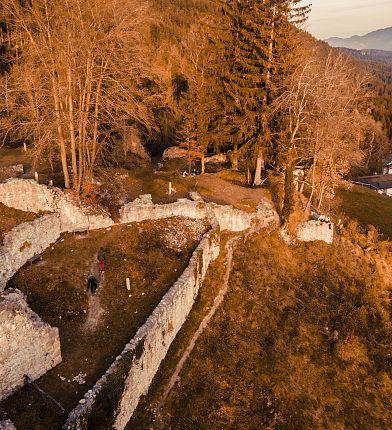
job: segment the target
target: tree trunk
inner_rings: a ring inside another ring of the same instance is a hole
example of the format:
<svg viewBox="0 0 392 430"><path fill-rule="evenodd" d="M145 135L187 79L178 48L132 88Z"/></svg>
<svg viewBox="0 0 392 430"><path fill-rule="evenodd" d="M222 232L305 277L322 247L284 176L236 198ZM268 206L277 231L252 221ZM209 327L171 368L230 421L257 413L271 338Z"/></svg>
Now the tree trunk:
<svg viewBox="0 0 392 430"><path fill-rule="evenodd" d="M58 136L60 149L60 155L64 180L65 188L70 188L70 181L67 163L67 157L66 146L65 142L62 128L61 124L60 107L60 103L58 93L57 91L58 87L56 82L56 78L52 75L52 94L54 103L54 107L57 125Z"/></svg>
<svg viewBox="0 0 392 430"><path fill-rule="evenodd" d="M205 172L205 156L206 155L202 154L201 159L201 174L204 174Z"/></svg>
<svg viewBox="0 0 392 430"><path fill-rule="evenodd" d="M93 176L93 172L98 152L98 137L99 115L100 102L101 96L102 84L104 76L108 62L108 59L104 65L102 60L101 69L101 74L97 84L95 96L94 119L93 137L91 161L90 172L91 180Z"/></svg>
<svg viewBox="0 0 392 430"><path fill-rule="evenodd" d="M72 177L72 181L73 189L76 190L78 189L78 170L76 152L76 143L75 136L74 117L73 105L72 88L72 71L70 66L67 71L68 91L69 119L68 117L69 124L69 128L71 148Z"/></svg>
<svg viewBox="0 0 392 430"><path fill-rule="evenodd" d="M238 145L236 144L233 151L232 150L231 162L231 166L232 170L238 171L238 157L239 159L238 150Z"/></svg>
<svg viewBox="0 0 392 430"><path fill-rule="evenodd" d="M57 81L56 60L55 56L53 56L53 50L54 44L53 44L50 26L48 25L47 34L51 56L51 65L48 69L51 77L52 90L52 94L54 106L55 115L57 126L58 135L60 150L60 155L62 167L65 188L70 188L70 182L68 169L67 162L67 158L66 143L64 137L62 126L61 117L60 113L61 109L59 86ZM46 0L44 4L45 10L45 15L47 20L49 25L49 15L47 4Z"/></svg>
<svg viewBox="0 0 392 430"><path fill-rule="evenodd" d="M312 168L312 180L311 189L311 193L308 200L305 210L305 212L308 212L310 209L311 203L313 198L315 187L315 173L316 165L316 161L315 159Z"/></svg>
<svg viewBox="0 0 392 430"><path fill-rule="evenodd" d="M265 166L264 163L264 159L261 149L258 154L256 165L256 169L255 172L253 185L256 186L258 186L262 184L262 170L263 172Z"/></svg>
<svg viewBox="0 0 392 430"><path fill-rule="evenodd" d="M300 194L303 194L304 189L306 180L307 180L307 176L308 172L307 170L306 173L304 173L303 179L301 185L299 186L299 190L298 190ZM299 180L298 183L299 185Z"/></svg>
<svg viewBox="0 0 392 430"><path fill-rule="evenodd" d="M295 204L295 193L294 178L293 176L295 164L292 158L290 153L289 155L289 160L286 166L285 177L284 193L284 197L282 211L282 222L287 223L290 215L294 212Z"/></svg>
<svg viewBox="0 0 392 430"><path fill-rule="evenodd" d="M325 190L325 186L323 186L320 193L320 196L318 204L317 209L320 209L323 201L323 198Z"/></svg>

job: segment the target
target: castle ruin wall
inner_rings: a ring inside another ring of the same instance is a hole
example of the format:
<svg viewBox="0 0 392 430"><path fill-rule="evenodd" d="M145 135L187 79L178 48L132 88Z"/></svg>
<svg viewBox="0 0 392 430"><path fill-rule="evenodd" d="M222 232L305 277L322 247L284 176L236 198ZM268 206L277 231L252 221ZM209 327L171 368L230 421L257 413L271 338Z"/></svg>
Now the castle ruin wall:
<svg viewBox="0 0 392 430"><path fill-rule="evenodd" d="M199 219L206 218L212 221L217 220L221 229L236 232L243 231L251 227L253 224L258 223L260 227L265 227L271 224L278 222L278 216L271 206L268 202L262 202L258 207L256 212L245 212L228 205L224 206L213 203L208 203L179 198L177 202L163 205L154 204L150 195L143 195L131 202L124 205L120 210L120 222L125 223L138 222L146 220L167 218L174 216L180 216Z"/></svg>
<svg viewBox="0 0 392 430"><path fill-rule="evenodd" d="M255 225L261 228L277 223L279 217L268 202L261 202L256 212L250 213L239 210L232 207L184 199L165 205L155 205L150 195L145 195L127 204L120 211L120 224L180 216L199 219L205 218L209 219L213 227L204 237L193 254L186 270L171 288L145 323L107 371L70 414L64 429L85 429L98 397L103 395L113 381L113 376L118 381L120 375L124 383L117 401L117 407L114 419L115 428L123 429L131 417L142 395L146 393L155 374L171 343L187 317L194 303L210 262L219 255L220 230L243 231ZM0 251L0 280L6 281L25 262L55 241L63 231L73 231L103 228L113 225L113 221L107 213L93 213L87 208L75 204L70 197L60 190L24 180L10 180L0 185L0 202L17 209L34 212L49 211L56 213L39 218L28 225L35 223L35 234L30 231L31 226L19 226L8 234ZM30 379L34 379L61 361L59 339L57 349L58 330L51 333L51 340L45 345L50 363L33 351L26 356L32 358ZM29 339L28 323L23 330L17 327L21 324L19 315L12 329L21 335L20 348L7 352L17 360ZM15 387L20 386L21 381L15 377L11 366L10 378L15 381ZM3 330L4 321L0 320L0 330ZM126 374L120 374L126 367ZM42 322L48 330L50 326ZM8 339L2 341L7 345ZM53 224L45 226L45 222ZM11 341L9 349L14 345ZM38 367L36 372L34 365Z"/></svg>
<svg viewBox="0 0 392 430"><path fill-rule="evenodd" d="M320 240L325 242L329 244L333 244L334 230L334 224L331 222L327 222L315 220L310 220L305 222L300 223L297 230L297 239L301 241L308 242Z"/></svg>
<svg viewBox="0 0 392 430"><path fill-rule="evenodd" d="M41 253L49 246L59 239L61 232L61 228L60 217L57 213L43 216L32 221L23 223L15 227L3 237L3 244L0 248L0 292L5 286L7 281L30 259L36 255Z"/></svg>
<svg viewBox="0 0 392 430"><path fill-rule="evenodd" d="M114 224L108 213L102 210L96 213L93 212L91 208L76 204L70 196L59 189L55 187L50 187L40 184L33 180L11 179L3 183L0 183L0 202L10 207L25 211L37 213L46 211L51 212L58 213L60 217L60 226L61 232L71 231L90 230L109 227Z"/></svg>
<svg viewBox="0 0 392 430"><path fill-rule="evenodd" d="M25 384L25 374L33 381L61 362L61 357L59 331L43 321L28 306L22 293L17 290L8 290L0 294L0 346L0 401Z"/></svg>
<svg viewBox="0 0 392 430"><path fill-rule="evenodd" d="M194 303L210 262L218 257L220 237L219 225L215 224L213 228L204 236L191 258L188 266L180 277L166 294L145 323L138 331L132 340L127 344L122 353L95 385L84 397L76 408L70 413L67 421L63 428L67 430L80 430L88 428L89 416L93 413L96 406L96 399L101 396L103 391L120 379L124 381L117 403L117 407L114 419L114 429L124 429L136 408L141 396L146 394L154 376L158 369L176 335L185 321ZM124 364L126 368L125 375L124 373Z"/></svg>

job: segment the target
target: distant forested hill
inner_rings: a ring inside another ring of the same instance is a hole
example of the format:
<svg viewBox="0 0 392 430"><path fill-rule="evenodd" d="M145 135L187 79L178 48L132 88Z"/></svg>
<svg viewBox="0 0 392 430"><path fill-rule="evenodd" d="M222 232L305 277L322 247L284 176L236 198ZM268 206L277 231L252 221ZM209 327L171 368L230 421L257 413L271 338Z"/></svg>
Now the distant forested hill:
<svg viewBox="0 0 392 430"><path fill-rule="evenodd" d="M389 138L392 139L392 63L390 66L380 63L372 63L371 67L375 77L374 88L377 95L374 99L375 106L373 110L373 114L374 118L382 123L386 130Z"/></svg>
<svg viewBox="0 0 392 430"><path fill-rule="evenodd" d="M371 62L381 63L385 64L392 65L392 51L386 51L373 49L355 50L357 49L339 48L344 52L345 52L353 57L358 59L362 61Z"/></svg>
<svg viewBox="0 0 392 430"><path fill-rule="evenodd" d="M392 139L392 52L376 50L358 50L341 48L341 50L352 57L357 60L360 67L364 67L372 77L371 85L373 90L373 113L374 119L381 122L389 138Z"/></svg>
<svg viewBox="0 0 392 430"><path fill-rule="evenodd" d="M388 27L390 28L381 29L371 32L363 36L353 36L349 38L343 38L333 37L326 40L329 45L333 47L342 47L361 50L364 49L369 49L388 50L392 51L392 27Z"/></svg>

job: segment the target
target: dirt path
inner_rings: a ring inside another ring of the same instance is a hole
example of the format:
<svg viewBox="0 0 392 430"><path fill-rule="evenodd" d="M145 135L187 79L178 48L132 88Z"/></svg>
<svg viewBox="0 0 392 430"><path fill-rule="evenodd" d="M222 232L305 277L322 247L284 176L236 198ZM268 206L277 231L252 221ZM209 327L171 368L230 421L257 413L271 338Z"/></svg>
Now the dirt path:
<svg viewBox="0 0 392 430"><path fill-rule="evenodd" d="M100 302L99 296L97 294L94 296L90 295L89 298L89 304L88 317L83 328L84 331L86 331L90 332L95 331L98 325L99 321L101 317L104 312L104 310L101 305Z"/></svg>
<svg viewBox="0 0 392 430"><path fill-rule="evenodd" d="M179 380L179 376L183 368L185 363L189 357L195 346L196 342L202 334L215 314L222 302L228 290L229 281L232 267L232 261L236 243L241 240L247 241L245 240L256 231L253 228L244 235L234 237L228 240L225 247L226 256L225 263L226 268L222 284L217 296L215 297L213 305L206 316L203 319L189 343L177 365L156 408L156 420L153 429L156 430L165 430L165 425L163 421L161 411L172 389Z"/></svg>
<svg viewBox="0 0 392 430"><path fill-rule="evenodd" d="M93 275L98 281L98 287L95 295L93 297L90 291L89 294L89 303L88 316L82 330L86 332L91 332L95 331L99 324L100 318L104 314L105 310L101 305L99 296L101 291L104 287L104 275L100 272L98 262L98 252L94 254L94 255L90 265L89 274ZM105 237L104 239L100 241L99 246L106 247L115 235L117 231L115 227L113 226L110 231Z"/></svg>
<svg viewBox="0 0 392 430"><path fill-rule="evenodd" d="M88 316L86 321L83 327L83 331L92 332L97 328L100 318L104 312L104 310L100 304L99 293L102 288L104 284L104 278L99 271L97 260L97 254L95 254L90 266L90 270L89 273L95 277L98 281L98 287L95 295L93 296L89 291L89 303Z"/></svg>

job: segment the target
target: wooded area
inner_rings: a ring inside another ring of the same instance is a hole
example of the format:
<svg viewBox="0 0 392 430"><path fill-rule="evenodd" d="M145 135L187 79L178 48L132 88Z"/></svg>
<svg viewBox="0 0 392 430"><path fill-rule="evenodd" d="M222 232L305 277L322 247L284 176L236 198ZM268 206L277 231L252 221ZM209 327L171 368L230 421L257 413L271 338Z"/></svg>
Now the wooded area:
<svg viewBox="0 0 392 430"><path fill-rule="evenodd" d="M109 162L125 149L126 130L135 129L142 140L155 154L162 148L177 144L187 149L190 159L200 159L203 174L205 155L222 152L230 153L232 168L245 171L249 185L259 186L274 175L285 185L278 194L281 219L285 222L296 204L294 173L299 165L304 173L299 191L308 190L301 203L305 211L313 204L321 205L325 196L331 196L339 182L354 169L365 172L376 169L390 147L385 131L391 136L391 102L388 66L378 67L376 81L359 63L315 40L300 29L310 9L298 5L299 1L274 0L238 2L217 0L193 1L155 0L149 3L132 0L55 0L9 1L0 8L1 34L1 63L0 90L3 101L0 116L0 131L3 142L28 142L34 149L36 158L45 157L52 162L60 161L65 188L72 188L77 195L91 183L96 163Z"/></svg>

